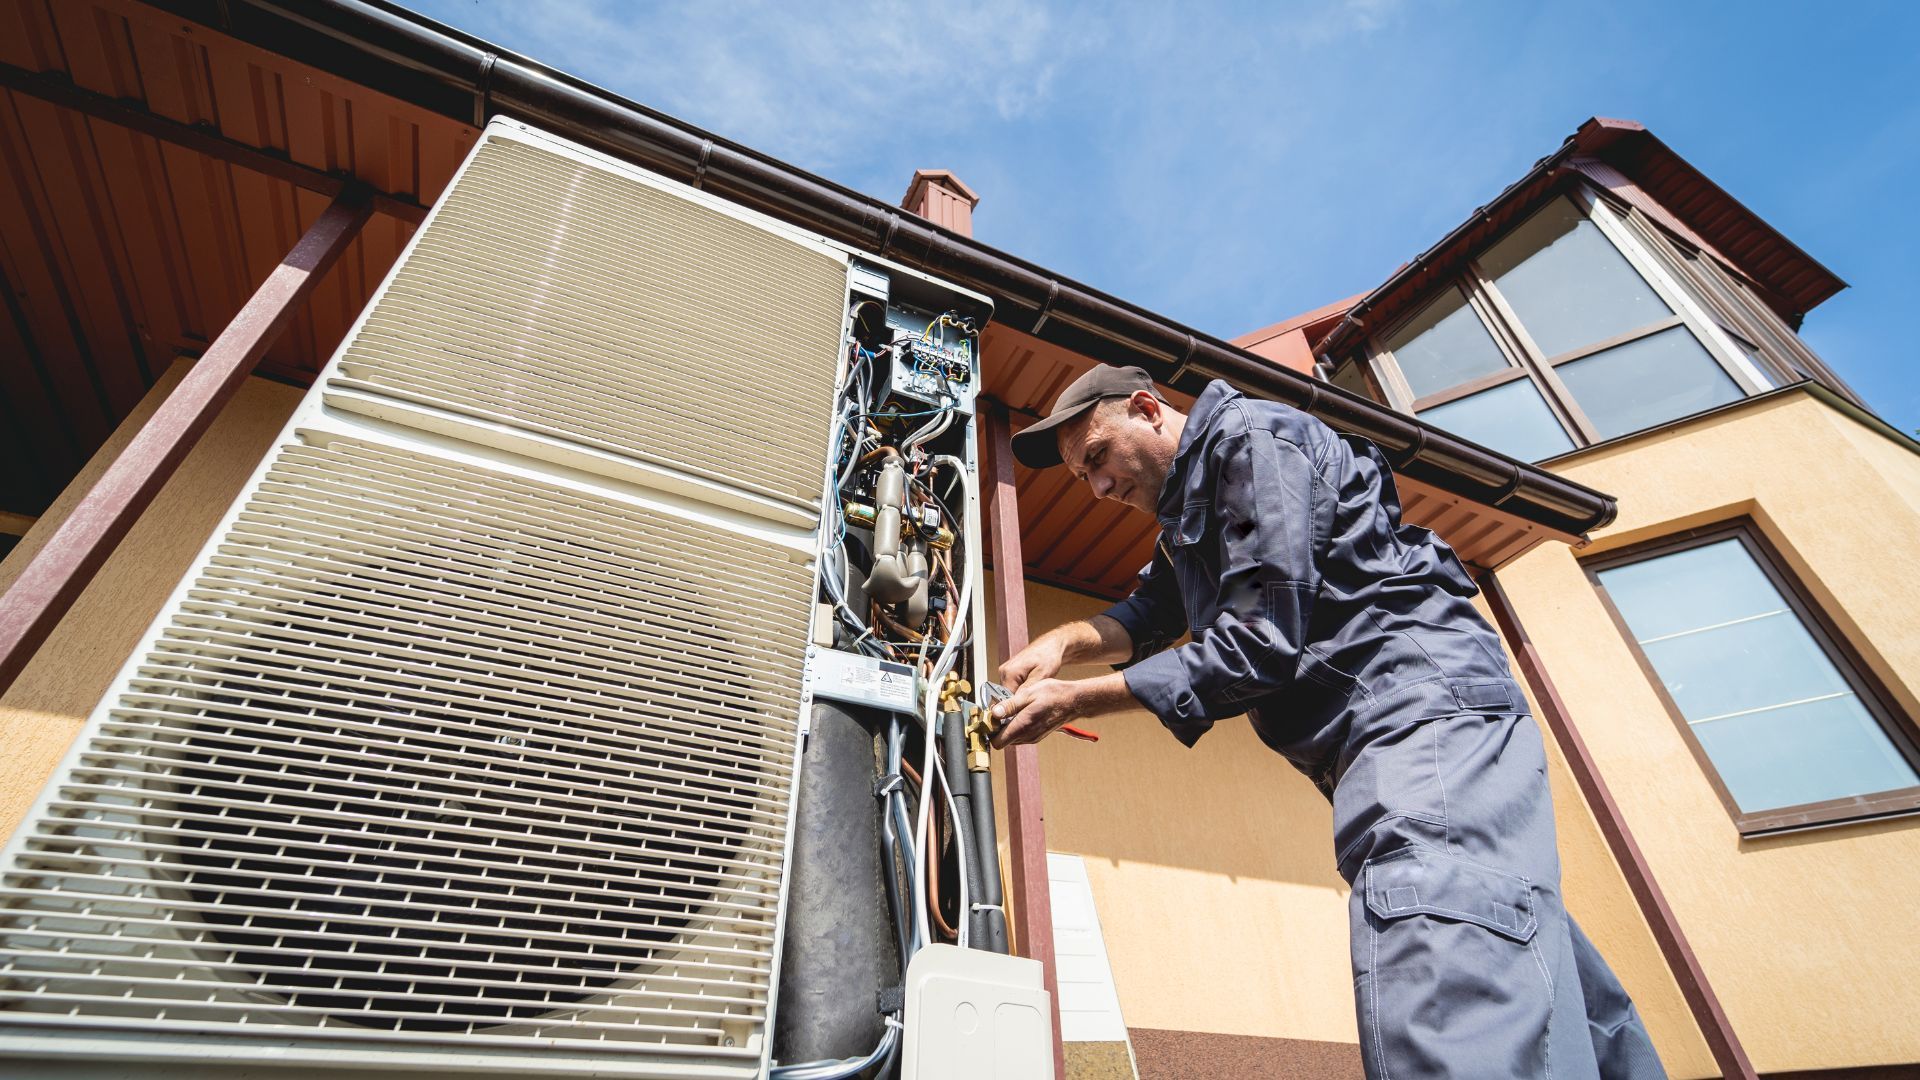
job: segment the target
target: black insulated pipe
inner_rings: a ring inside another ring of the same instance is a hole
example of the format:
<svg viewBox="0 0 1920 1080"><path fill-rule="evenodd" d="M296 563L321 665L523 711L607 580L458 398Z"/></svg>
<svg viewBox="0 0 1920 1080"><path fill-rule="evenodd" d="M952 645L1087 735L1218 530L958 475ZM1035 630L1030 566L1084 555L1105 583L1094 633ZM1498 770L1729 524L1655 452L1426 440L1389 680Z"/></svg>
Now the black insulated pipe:
<svg viewBox="0 0 1920 1080"><path fill-rule="evenodd" d="M1005 955L1009 950L1006 919L1004 911L991 774L989 769L969 772L971 809L973 817L976 849L982 887L977 902L986 906L983 912L986 934L980 946Z"/></svg>
<svg viewBox="0 0 1920 1080"><path fill-rule="evenodd" d="M863 1056L882 1038L884 1020L875 1003L878 989L899 983L900 961L881 869L880 803L873 794L877 732L870 719L833 704L815 705L799 778L787 891L787 909L774 1035L774 1057L782 1061L811 1061Z"/></svg>
<svg viewBox="0 0 1920 1080"><path fill-rule="evenodd" d="M1163 381L1189 372L1223 378L1251 394L1291 404L1379 445L1403 474L1573 537L1612 522L1617 509L1612 497L1483 448L1170 320L939 227L923 219L658 113L543 65L384 2L357 0L154 0L155 5L259 47L466 123L481 115L504 114L683 182L866 252L892 259L992 296L996 320L1098 360L1138 364Z"/></svg>
<svg viewBox="0 0 1920 1080"><path fill-rule="evenodd" d="M967 783L965 721L963 712L941 713L939 732L944 773L951 788L954 803L953 824L957 863L962 866L970 899L975 904L985 904L982 867L974 837L975 829L972 812L971 784ZM984 947L989 941L984 910L959 911L958 917L968 921L969 945Z"/></svg>

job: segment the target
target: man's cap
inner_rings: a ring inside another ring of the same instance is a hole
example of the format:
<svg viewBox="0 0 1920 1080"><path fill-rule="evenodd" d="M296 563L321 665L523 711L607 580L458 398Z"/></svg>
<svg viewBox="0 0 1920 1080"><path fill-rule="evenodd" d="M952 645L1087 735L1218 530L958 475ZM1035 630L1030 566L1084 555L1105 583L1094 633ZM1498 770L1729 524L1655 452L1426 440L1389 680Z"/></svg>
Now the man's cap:
<svg viewBox="0 0 1920 1080"><path fill-rule="evenodd" d="M1129 397L1141 389L1160 397L1148 372L1136 366L1118 367L1101 363L1078 378L1059 394L1045 418L1013 435L1012 444L1016 459L1029 468L1046 468L1063 464L1056 428L1085 413L1102 400Z"/></svg>

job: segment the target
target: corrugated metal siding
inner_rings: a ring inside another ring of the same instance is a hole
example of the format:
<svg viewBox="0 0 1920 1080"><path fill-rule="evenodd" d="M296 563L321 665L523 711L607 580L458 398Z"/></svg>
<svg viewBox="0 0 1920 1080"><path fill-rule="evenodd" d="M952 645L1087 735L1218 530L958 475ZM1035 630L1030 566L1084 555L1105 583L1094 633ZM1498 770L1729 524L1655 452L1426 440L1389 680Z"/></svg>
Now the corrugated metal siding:
<svg viewBox="0 0 1920 1080"><path fill-rule="evenodd" d="M0 91L0 273L9 308L0 322L0 449L16 466L0 472L0 509L33 514L42 510L176 355L198 355L327 204L324 198L293 185L12 91ZM79 88L138 103L157 114L285 155L289 160L432 202L473 143L473 129L302 67L129 0L0 0L0 61L28 71L65 73ZM411 224L375 216L262 363L263 373L304 383L317 372L411 233Z"/></svg>

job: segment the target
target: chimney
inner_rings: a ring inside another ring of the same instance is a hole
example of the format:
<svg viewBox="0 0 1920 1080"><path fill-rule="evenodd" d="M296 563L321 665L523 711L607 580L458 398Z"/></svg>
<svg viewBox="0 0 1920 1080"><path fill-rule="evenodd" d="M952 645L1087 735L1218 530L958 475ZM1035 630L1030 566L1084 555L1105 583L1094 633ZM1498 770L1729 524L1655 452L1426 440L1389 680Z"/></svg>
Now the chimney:
<svg viewBox="0 0 1920 1080"><path fill-rule="evenodd" d="M962 236L972 237L972 212L980 198L951 172L946 170L920 170L915 173L900 206Z"/></svg>

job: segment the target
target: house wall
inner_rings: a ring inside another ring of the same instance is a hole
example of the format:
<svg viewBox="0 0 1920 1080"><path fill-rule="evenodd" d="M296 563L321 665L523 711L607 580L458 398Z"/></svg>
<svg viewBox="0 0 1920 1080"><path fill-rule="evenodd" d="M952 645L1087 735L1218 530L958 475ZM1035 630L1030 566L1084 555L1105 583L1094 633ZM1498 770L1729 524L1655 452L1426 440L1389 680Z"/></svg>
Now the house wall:
<svg viewBox="0 0 1920 1080"><path fill-rule="evenodd" d="M1085 858L1123 1012L1146 1076L1154 1054L1164 1066L1183 1056L1230 1052L1282 1075L1358 1075L1358 1040L1348 954L1348 888L1335 870L1330 805L1292 766L1261 744L1243 719L1220 723L1191 750L1180 745L1152 716L1140 710L1090 723L1097 745L1055 736L1039 745L1049 848ZM1566 902L1631 992L1674 1076L1712 1075L1710 1054L1563 760L1548 738ZM1026 593L1032 633L1103 610L1103 602L1030 582ZM1104 669L1068 669L1065 677L1086 677Z"/></svg>
<svg viewBox="0 0 1920 1080"><path fill-rule="evenodd" d="M1571 550L1547 545L1499 573L1754 1065L1763 1073L1919 1062L1920 928L1913 919L1912 868L1920 863L1920 816L1743 840ZM1621 516L1582 556L1742 515L1752 516L1805 587L1912 717L1920 681L1920 456L1805 391L1792 391L1556 464L1556 472L1618 496Z"/></svg>
<svg viewBox="0 0 1920 1080"><path fill-rule="evenodd" d="M0 837L9 836L30 808L81 727L303 395L299 389L253 377L241 387L4 696L0 696L0 732L4 732L7 768L0 772ZM0 566L0 591L6 588L190 367L190 361L179 361L164 375Z"/></svg>
<svg viewBox="0 0 1920 1080"><path fill-rule="evenodd" d="M1920 857L1920 818L1742 842L1568 548L1549 544L1500 574L1757 1067L1768 1072L1920 1061L1920 1034L1909 1021L1920 996L1920 939L1898 880ZM1240 722L1225 722L1189 751L1141 712L1096 722L1099 744L1052 738L1040 748L1050 848L1085 856L1125 1016L1132 1029L1288 1041L1246 1045L1308 1056L1299 1046L1357 1047L1346 948L1346 887L1333 870L1328 804ZM1621 498L1622 515L1589 553L1744 513L1756 517L1799 577L1910 711L1920 690L1920 458L1811 396L1792 393L1578 458L1560 471ZM244 386L0 704L10 767L0 779L0 833L11 833L119 667L298 401L300 391L254 378ZM1673 1074L1714 1075L1704 1044L1563 762L1548 740L1568 903L1635 997ZM10 581L185 369L176 366L0 569L0 588ZM1027 594L1033 632L1100 610L1103 602L1034 584Z"/></svg>

